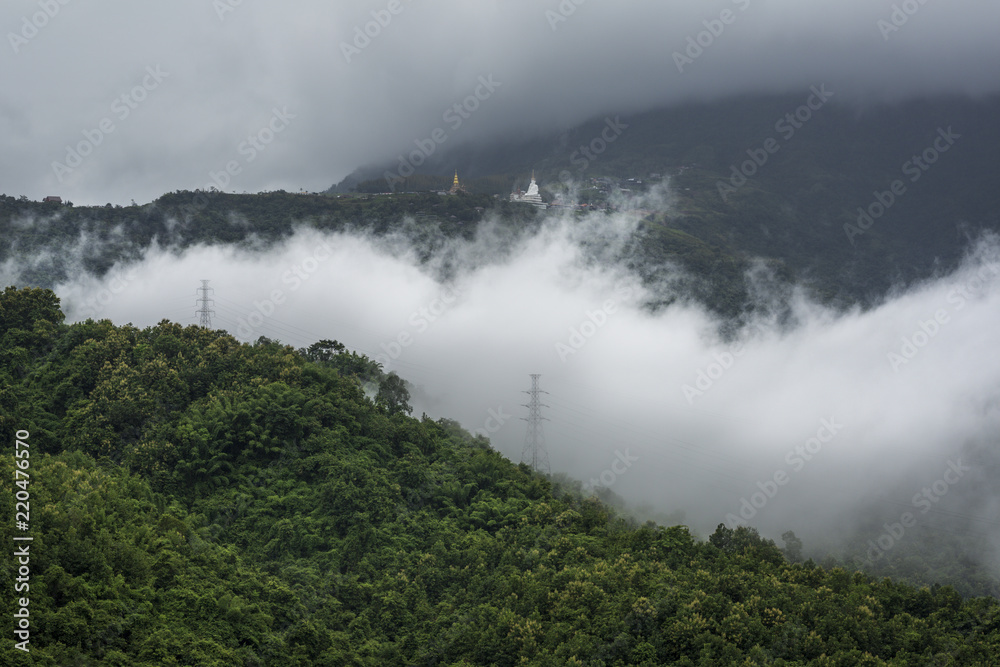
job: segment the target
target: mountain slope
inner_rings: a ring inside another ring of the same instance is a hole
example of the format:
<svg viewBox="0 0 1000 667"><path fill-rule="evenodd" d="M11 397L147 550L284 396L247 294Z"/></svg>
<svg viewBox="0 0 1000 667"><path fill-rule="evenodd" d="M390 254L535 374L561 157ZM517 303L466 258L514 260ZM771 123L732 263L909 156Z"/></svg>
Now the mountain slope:
<svg viewBox="0 0 1000 667"><path fill-rule="evenodd" d="M51 291L8 289L0 294L0 438L27 442L30 458L4 457L3 507L13 517L15 460L28 460L31 502L30 659L6 636L0 649L5 664L245 665L562 664L652 665L755 664L905 665L942 661L986 665L1000 652L1000 604L988 598L964 601L949 587L919 589L842 570L788 562L779 549L752 530L719 528L706 543L695 540L685 527L637 526L617 516L599 501L512 464L450 421L409 418L405 386L332 340L298 351L265 341L248 347L221 333L164 322L143 330L90 321L67 326ZM361 387L366 379L379 387L372 398ZM8 557L2 567L13 580L16 564Z"/></svg>

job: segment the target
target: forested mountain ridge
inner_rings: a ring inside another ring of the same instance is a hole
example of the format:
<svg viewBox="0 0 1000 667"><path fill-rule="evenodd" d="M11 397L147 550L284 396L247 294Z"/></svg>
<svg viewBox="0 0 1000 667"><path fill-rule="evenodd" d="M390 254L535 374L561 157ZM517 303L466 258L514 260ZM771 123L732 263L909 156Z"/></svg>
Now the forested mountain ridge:
<svg viewBox="0 0 1000 667"><path fill-rule="evenodd" d="M511 463L451 421L411 418L404 383L331 340L298 351L266 340L248 346L221 332L163 322L145 329L90 320L66 326L55 295L43 289L6 289L0 296L0 439L5 445L3 507L14 516L14 436L28 430L31 507L30 655L16 649L9 633L0 649L5 664L62 665L465 665L853 665L994 664L1000 649L1000 603L988 598L964 600L950 587L918 588L798 560L794 547L785 554L750 528L719 529L704 543L682 527L635 526L596 500ZM5 558L4 571L13 581L15 561ZM6 595L3 612L11 619L13 596Z"/></svg>
<svg viewBox="0 0 1000 667"><path fill-rule="evenodd" d="M10 285L53 287L79 269L100 275L115 263L139 259L155 240L161 248L230 243L261 247L290 236L298 226L384 235L406 233L420 257L429 257L450 239L473 237L483 220L493 220L530 234L546 214L492 195L526 179L534 168L547 200L559 195L602 207L632 202L646 215L622 261L649 282L678 266L691 277L681 298L694 298L723 317L738 316L754 307L745 273L761 258L781 285L803 284L817 300L842 306L878 304L892 288L909 285L952 270L974 240L987 231L1000 231L1000 192L989 180L1000 135L994 120L1000 112L1000 99L936 98L858 109L833 97L814 110L808 106L811 90L800 95L764 96L722 100L620 117L625 126L612 142L603 141L603 116L558 135L492 143L443 146L412 176L414 193L389 195L335 192L354 189L385 193L388 164L359 170L325 195L274 192L242 195L214 191L172 192L144 205L81 207L0 196L0 270ZM466 183L481 185L466 195L440 196L428 191L446 186L457 167ZM668 200L645 198L648 188L667 181ZM598 137L604 144L600 153L583 158ZM601 210L574 215L607 215Z"/></svg>
<svg viewBox="0 0 1000 667"><path fill-rule="evenodd" d="M101 275L115 263L136 260L155 242L162 247L186 248L198 244L269 244L290 236L297 226L308 225L331 231L351 229L384 233L408 216L422 213L430 217L429 223L442 225L442 233L451 235L468 234L482 214L475 209L492 203L490 196L445 198L427 193L394 199L293 194L281 191L254 195L238 195L212 191L185 191L166 194L146 205L116 206L76 206L0 195L0 235L6 242L0 246L0 262L20 260L29 266L20 271L20 283L51 288L77 269Z"/></svg>
<svg viewBox="0 0 1000 667"><path fill-rule="evenodd" d="M7 242L0 246L0 278L13 285L52 288L82 271L101 277L117 263L121 266L140 260L154 244L162 248L184 249L196 245L234 244L262 251L292 236L300 227L314 228L327 233L348 232L382 238L392 235L402 237L420 259L428 260L455 239L473 240L484 220L503 228L509 238L520 238L538 232L545 215L534 207L515 204L482 193L446 196L425 192L389 196L367 195L324 196L276 192L247 195L197 191L168 193L150 204L124 207L81 207L0 196L0 237ZM651 216L637 227L626 254L613 258L634 270L646 280L656 280L661 273L681 266L689 275L682 298L693 298L720 314L733 317L749 307L745 273L750 265L750 257L712 237L701 238ZM774 270L786 280L792 279L780 261L773 262ZM604 210L566 214L578 217L609 215Z"/></svg>
<svg viewBox="0 0 1000 667"><path fill-rule="evenodd" d="M996 147L1000 145L1000 97L941 96L861 106L842 98L836 87L817 84L796 94L747 96L681 105L640 113L610 113L559 133L443 146L424 162L413 178L449 178L455 169L469 180L505 177L523 183L533 169L542 188L558 189L567 180L587 186L593 177L650 181L669 175L678 200L664 224L732 254L767 258L782 264L797 281L808 283L827 300L868 305L877 302L891 287L909 284L953 268L971 241L984 230L1000 230L1000 191L993 182ZM358 169L330 190L386 191L385 173L398 171L398 159ZM607 132L609 121L621 131ZM400 148L405 158L413 146Z"/></svg>

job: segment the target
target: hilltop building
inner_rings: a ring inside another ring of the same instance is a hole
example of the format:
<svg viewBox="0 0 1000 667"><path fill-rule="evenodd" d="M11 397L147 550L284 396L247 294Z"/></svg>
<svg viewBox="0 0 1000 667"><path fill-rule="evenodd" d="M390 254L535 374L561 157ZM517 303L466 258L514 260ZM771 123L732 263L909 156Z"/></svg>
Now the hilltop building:
<svg viewBox="0 0 1000 667"><path fill-rule="evenodd" d="M458 194L460 192L467 193L466 188L462 185L461 185L458 177L457 170L455 172L453 183L448 193L452 195Z"/></svg>
<svg viewBox="0 0 1000 667"><path fill-rule="evenodd" d="M542 209L547 208L547 204L541 199L538 186L536 182L534 172L532 172L531 180L527 192L522 192L519 188L516 192L512 192L510 196L510 202L516 202L527 203Z"/></svg>

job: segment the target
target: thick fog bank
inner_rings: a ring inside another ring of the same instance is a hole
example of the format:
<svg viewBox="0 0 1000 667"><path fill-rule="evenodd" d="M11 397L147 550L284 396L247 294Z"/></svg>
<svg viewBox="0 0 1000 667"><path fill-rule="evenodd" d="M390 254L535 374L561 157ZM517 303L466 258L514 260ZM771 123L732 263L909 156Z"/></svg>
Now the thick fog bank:
<svg viewBox="0 0 1000 667"><path fill-rule="evenodd" d="M533 234L488 222L472 241L448 241L431 261L421 263L402 240L301 230L286 243L266 250L199 246L179 254L155 247L138 263L118 267L100 280L85 274L56 288L71 321L91 316L149 327L164 318L195 325L198 281L211 280L214 325L248 342L263 335L299 347L326 337L378 359L412 383L414 413L456 419L469 429L487 434L496 448L518 462L525 439L529 374L541 374L545 440L552 468L665 514L681 511L686 523L705 536L719 523L747 523L773 539L791 528L810 545L835 536L852 537L877 513L894 520L909 511L918 523L941 511L956 513L985 535L996 533L998 487L995 467L1000 354L995 332L1000 321L1000 244L993 236L980 240L957 271L892 296L868 312L833 313L797 294L790 301L793 326L755 320L733 341L719 337L719 323L702 308L681 302L654 313L644 305L671 287L644 286L611 258L626 248L638 221L624 214L577 221L553 215ZM439 280L445 260L449 280Z"/></svg>

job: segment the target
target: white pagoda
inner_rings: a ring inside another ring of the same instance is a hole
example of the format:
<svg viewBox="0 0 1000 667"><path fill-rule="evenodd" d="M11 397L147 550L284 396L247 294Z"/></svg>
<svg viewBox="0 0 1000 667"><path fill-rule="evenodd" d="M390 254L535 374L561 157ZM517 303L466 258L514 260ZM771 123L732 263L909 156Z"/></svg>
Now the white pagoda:
<svg viewBox="0 0 1000 667"><path fill-rule="evenodd" d="M538 186L535 179L534 172L532 172L531 180L527 192L522 192L519 190L510 194L510 202L518 202L527 203L542 209L547 208L547 204L541 199Z"/></svg>

